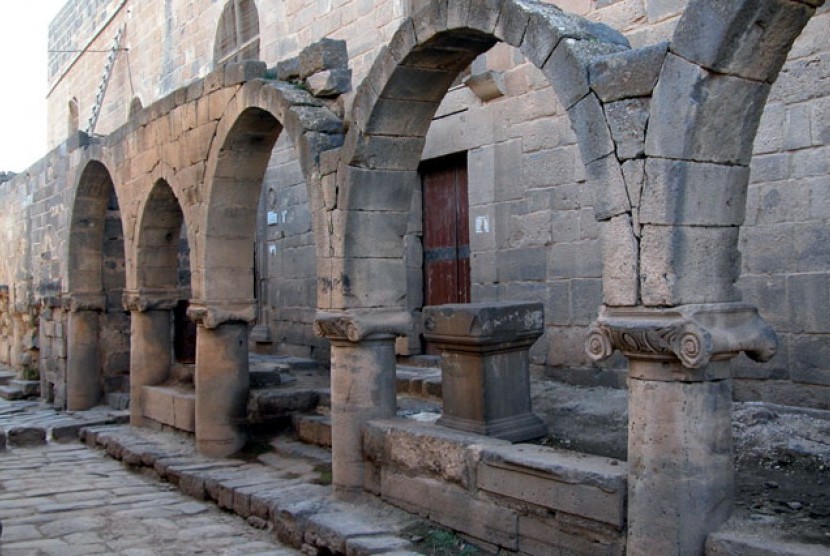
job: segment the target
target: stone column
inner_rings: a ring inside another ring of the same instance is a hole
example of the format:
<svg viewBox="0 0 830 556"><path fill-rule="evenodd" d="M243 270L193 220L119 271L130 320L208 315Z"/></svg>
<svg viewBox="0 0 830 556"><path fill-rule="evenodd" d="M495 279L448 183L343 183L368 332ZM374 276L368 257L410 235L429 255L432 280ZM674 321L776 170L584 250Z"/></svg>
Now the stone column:
<svg viewBox="0 0 830 556"><path fill-rule="evenodd" d="M689 305L668 309L627 308L602 308L587 341L587 354L597 361L606 358L617 348L629 359L628 522L627 554L695 555L703 553L706 537L730 517L733 503L733 475L730 359L742 351L755 360L766 361L775 354L777 343L775 333L758 315L754 307L740 303Z"/></svg>
<svg viewBox="0 0 830 556"><path fill-rule="evenodd" d="M172 361L172 310L178 302L178 292L173 291L143 292L133 291L123 293L123 304L126 310L131 311L130 380L130 425L141 427L144 423L143 387L161 384L168 378Z"/></svg>
<svg viewBox="0 0 830 556"><path fill-rule="evenodd" d="M423 308L425 338L437 346L441 353L443 403L443 414L438 423L448 427L517 442L538 438L547 434L547 426L532 412L529 373L529 348L544 332L544 312L542 303L493 302L472 304L453 304Z"/></svg>
<svg viewBox="0 0 830 556"><path fill-rule="evenodd" d="M240 450L246 442L245 427L249 390L248 324L256 318L256 304L251 302L229 303L193 301L188 309L188 316L198 324L196 354L195 393L195 429L197 449L203 454L214 457L226 457Z"/></svg>
<svg viewBox="0 0 830 556"><path fill-rule="evenodd" d="M98 404L102 393L99 350L100 315L105 309L106 299L103 293L73 294L70 299L66 342L67 342L66 402L68 411L88 410Z"/></svg>
<svg viewBox="0 0 830 556"><path fill-rule="evenodd" d="M396 415L396 372L395 339L411 328L410 315L404 312L373 312L319 313L315 322L315 333L331 340L332 479L335 493L342 497L361 492L364 486L364 461L362 447L363 426L368 420L390 418Z"/></svg>

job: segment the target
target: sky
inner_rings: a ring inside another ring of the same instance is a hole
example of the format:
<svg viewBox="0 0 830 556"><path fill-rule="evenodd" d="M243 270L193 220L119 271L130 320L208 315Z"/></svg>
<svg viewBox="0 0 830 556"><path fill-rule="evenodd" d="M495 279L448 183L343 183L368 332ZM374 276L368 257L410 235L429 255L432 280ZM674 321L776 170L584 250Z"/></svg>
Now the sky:
<svg viewBox="0 0 830 556"><path fill-rule="evenodd" d="M0 93L0 171L22 172L47 153L46 140L47 45L48 24L67 0L38 0L32 3L9 0L0 0Z"/></svg>

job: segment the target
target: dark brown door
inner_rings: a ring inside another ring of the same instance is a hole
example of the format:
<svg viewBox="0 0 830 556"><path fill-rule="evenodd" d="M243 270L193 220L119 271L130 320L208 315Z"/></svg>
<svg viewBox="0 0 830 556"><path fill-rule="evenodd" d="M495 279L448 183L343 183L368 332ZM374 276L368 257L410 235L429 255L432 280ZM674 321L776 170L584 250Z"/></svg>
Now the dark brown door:
<svg viewBox="0 0 830 556"><path fill-rule="evenodd" d="M470 260L469 245L467 165L465 155L445 158L422 166L423 202L423 228L425 305L437 305L451 303L470 303Z"/></svg>

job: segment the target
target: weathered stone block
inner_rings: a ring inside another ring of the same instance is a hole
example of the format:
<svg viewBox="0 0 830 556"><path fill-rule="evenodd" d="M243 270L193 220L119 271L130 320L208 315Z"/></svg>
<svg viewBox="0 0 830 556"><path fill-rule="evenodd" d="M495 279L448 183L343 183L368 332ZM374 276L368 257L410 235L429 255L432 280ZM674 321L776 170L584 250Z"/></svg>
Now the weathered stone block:
<svg viewBox="0 0 830 556"><path fill-rule="evenodd" d="M557 520L548 519L544 520L531 515L519 515L519 549L521 553L533 556L548 556L552 554L585 554L609 556L621 556L625 549L624 535L609 526L603 527L595 521L584 521L574 517L560 514Z"/></svg>
<svg viewBox="0 0 830 556"><path fill-rule="evenodd" d="M640 206L640 222L644 224L729 226L740 226L744 219L749 168L741 166L723 165L654 158L649 158L645 166L645 179Z"/></svg>
<svg viewBox="0 0 830 556"><path fill-rule="evenodd" d="M824 333L830 332L830 276L825 272L820 273L786 275L786 302L788 309L789 330L793 332Z"/></svg>
<svg viewBox="0 0 830 556"><path fill-rule="evenodd" d="M344 210L370 210L404 212L409 210L414 191L420 187L420 175L414 171L372 170L358 167L341 165L337 175L337 206Z"/></svg>
<svg viewBox="0 0 830 556"><path fill-rule="evenodd" d="M826 334L811 334L807 335L797 335L792 338L792 367L789 374L792 381L803 383L830 386L830 366L828 362L830 354Z"/></svg>
<svg viewBox="0 0 830 556"><path fill-rule="evenodd" d="M664 42L655 45L633 50L615 53L594 60L590 65L589 71L591 87L603 102L609 102L625 98L650 96L655 86L668 50L668 43Z"/></svg>
<svg viewBox="0 0 830 556"><path fill-rule="evenodd" d="M331 69L315 73L306 78L306 83L311 93L317 97L334 97L351 91L351 83L352 73L351 69Z"/></svg>
<svg viewBox="0 0 830 556"><path fill-rule="evenodd" d="M751 159L753 142L765 100L769 92L769 84L710 72L677 56L668 54L651 102L651 112L646 138L646 154L650 156L718 163L748 165Z"/></svg>
<svg viewBox="0 0 830 556"><path fill-rule="evenodd" d="M9 446L20 447L29 447L42 445L46 443L46 429L42 427L32 426L24 426L13 426L6 431L6 438Z"/></svg>
<svg viewBox="0 0 830 556"><path fill-rule="evenodd" d="M224 84L226 86L234 85L258 78L265 77L266 71L266 66L265 62L254 60L245 60L245 61L225 65Z"/></svg>
<svg viewBox="0 0 830 556"><path fill-rule="evenodd" d="M615 156L610 155L586 165L586 170L590 181L589 186L595 190L595 199L594 206L595 216L598 221L603 221L618 215L630 212L631 208L626 185L619 162Z"/></svg>
<svg viewBox="0 0 830 556"><path fill-rule="evenodd" d="M292 81L300 78L300 58L298 56L278 61L274 70L276 78L281 81Z"/></svg>
<svg viewBox="0 0 830 556"><path fill-rule="evenodd" d="M645 150L645 131L649 116L649 99L635 98L605 104L604 108L613 140L616 146L616 152L618 160L627 160L641 157Z"/></svg>
<svg viewBox="0 0 830 556"><path fill-rule="evenodd" d="M349 60L346 41L325 38L308 46L301 51L299 57L299 62L300 78L306 78L318 72L330 69L344 69L348 67Z"/></svg>
<svg viewBox="0 0 830 556"><path fill-rule="evenodd" d="M334 229L333 254L337 257L343 256L362 257L396 258L403 256L403 238L406 233L406 213L387 211L370 211L356 210L352 211L334 210L332 221Z"/></svg>
<svg viewBox="0 0 830 556"><path fill-rule="evenodd" d="M634 306L638 303L639 283L639 244L634 233L629 215L619 215L601 224L603 265L602 280L602 299L603 303L614 306Z"/></svg>
<svg viewBox="0 0 830 556"><path fill-rule="evenodd" d="M676 29L671 45L672 51L686 59L718 72L740 76L755 80L774 81L789 52L790 46L814 13L814 8L803 3L774 0L723 2L716 0L708 0L691 3L685 11Z"/></svg>
<svg viewBox="0 0 830 556"><path fill-rule="evenodd" d="M601 42L594 40L584 40L565 38L558 43L542 69L557 93L558 98L563 107L569 108L588 94L590 89L589 85L588 68L592 61L596 58L626 49L620 45Z"/></svg>
<svg viewBox="0 0 830 556"><path fill-rule="evenodd" d="M407 510L429 518L445 526L489 543L513 550L517 548L518 517L514 511L475 498L466 491L432 479L422 478L411 478L404 475L391 472L385 469L381 471L382 498ZM477 519L470 519L470 515L476 515Z"/></svg>
<svg viewBox="0 0 830 556"><path fill-rule="evenodd" d="M614 152L614 143L598 98L594 94L589 94L568 110L572 126L579 142L580 151L583 161L586 165L605 156Z"/></svg>
<svg viewBox="0 0 830 556"><path fill-rule="evenodd" d="M640 287L642 302L647 306L672 306L681 304L726 302L739 300L740 294L734 286L740 272L740 254L737 249L738 227L692 227L647 225L643 227L640 245Z"/></svg>
<svg viewBox="0 0 830 556"><path fill-rule="evenodd" d="M565 512L622 528L625 523L626 468L624 464L598 456L589 456L547 447L523 445L503 448L484 448L481 453L482 460L478 466L477 477L477 487L491 493L539 505L555 512Z"/></svg>

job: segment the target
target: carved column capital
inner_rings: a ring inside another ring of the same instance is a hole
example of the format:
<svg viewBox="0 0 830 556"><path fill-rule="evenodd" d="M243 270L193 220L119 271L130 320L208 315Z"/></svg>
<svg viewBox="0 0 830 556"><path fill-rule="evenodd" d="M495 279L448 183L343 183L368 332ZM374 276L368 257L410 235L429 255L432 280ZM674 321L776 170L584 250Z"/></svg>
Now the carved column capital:
<svg viewBox="0 0 830 556"><path fill-rule="evenodd" d="M664 309L639 307L621 308L602 306L598 318L592 325L586 341L586 353L594 362L609 358L616 349L631 358L662 360L679 360L686 369L697 369L705 366L711 361L723 361L733 358L743 351L753 360L763 362L772 358L777 350L777 337L775 331L759 316L756 307L743 303L688 305Z"/></svg>
<svg viewBox="0 0 830 556"><path fill-rule="evenodd" d="M207 329L215 329L224 323L237 322L251 323L256 320L256 300L213 301L209 300L191 300L187 313L188 317L197 324Z"/></svg>
<svg viewBox="0 0 830 556"><path fill-rule="evenodd" d="M342 312L328 312L318 311L314 325L315 334L335 341L339 340L355 343L378 336L403 336L410 333L412 329L412 318L409 312L398 310L370 309L363 309L359 310L349 310Z"/></svg>
<svg viewBox="0 0 830 556"><path fill-rule="evenodd" d="M106 295L102 292L78 292L70 293L64 300L63 304L70 312L89 311L103 312L106 308Z"/></svg>
<svg viewBox="0 0 830 556"><path fill-rule="evenodd" d="M180 296L178 290L172 289L161 289L157 290L145 289L138 290L125 290L122 295L122 303L125 310L133 312L145 312L151 310L172 310L178 304Z"/></svg>

